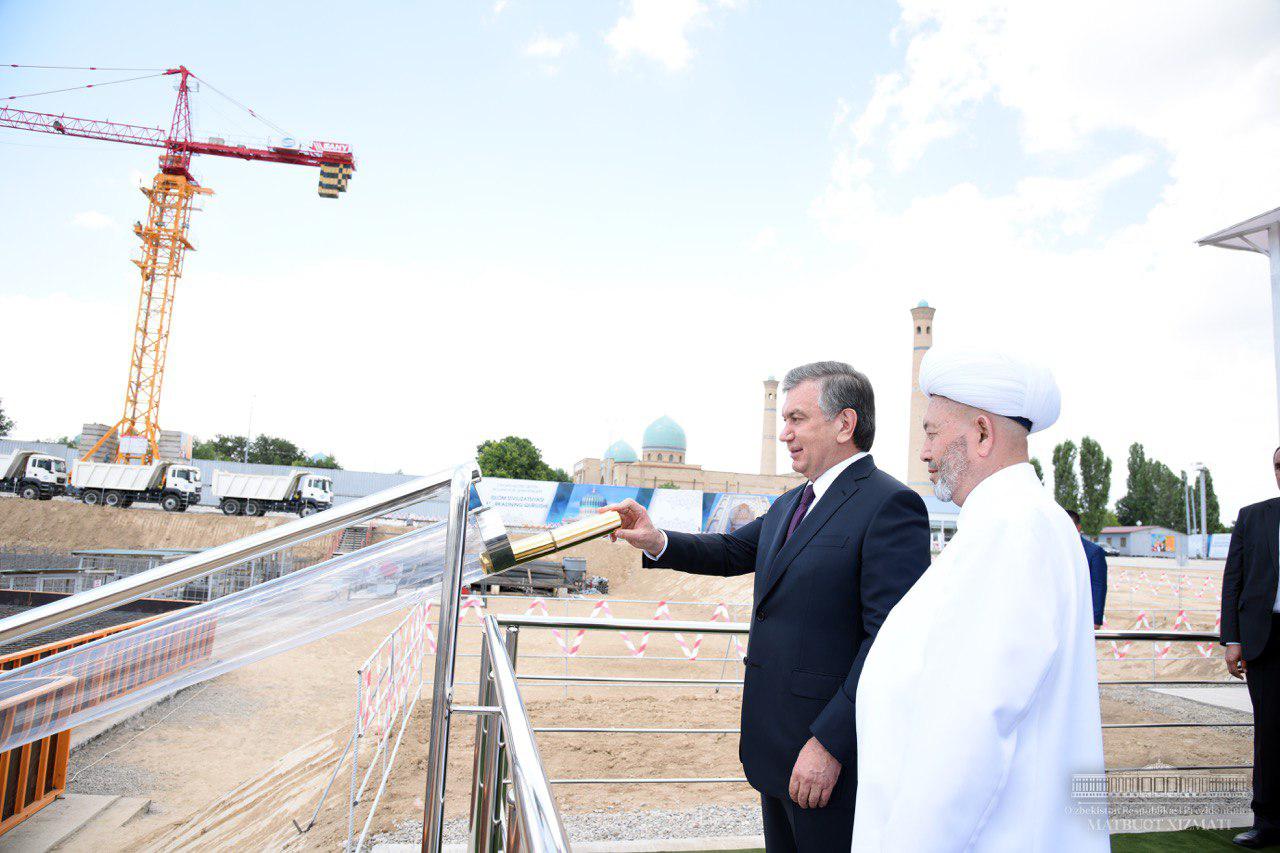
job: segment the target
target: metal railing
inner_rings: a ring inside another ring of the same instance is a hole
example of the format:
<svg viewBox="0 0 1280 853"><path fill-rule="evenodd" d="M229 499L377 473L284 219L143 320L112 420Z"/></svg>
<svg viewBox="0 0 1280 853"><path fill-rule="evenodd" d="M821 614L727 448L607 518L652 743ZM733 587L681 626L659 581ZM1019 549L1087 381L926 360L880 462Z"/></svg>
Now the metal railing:
<svg viewBox="0 0 1280 853"><path fill-rule="evenodd" d="M550 851L567 853L570 849L568 838L555 802L531 725L522 701L515 672L515 661L518 651L519 627L509 626L502 635L497 617L487 616L482 646L478 716L475 743L471 805L471 850L488 853L520 851Z"/></svg>
<svg viewBox="0 0 1280 853"><path fill-rule="evenodd" d="M749 633L749 623L629 619L601 619L523 615L499 615L486 617L511 632L526 628L569 630L575 629L703 634L740 635ZM727 679L573 675L569 674L517 674L517 680L530 683L690 686L742 686L743 679ZM739 733L739 728L711 727L546 726L533 728L534 733L557 734L649 734L678 735ZM555 778L550 781L556 785L721 784L746 782L741 776L705 776L701 777L669 777ZM1145 630L1123 631L1100 630L1095 632L1096 641L1218 642L1217 632L1182 630ZM1100 687L1129 686L1238 686L1241 682L1231 679L1110 679L1098 681ZM1103 724L1103 730L1152 729L1240 728L1253 726L1252 722L1133 722ZM1180 771L1232 770L1250 769L1252 764L1162 766L1161 770ZM1108 774L1133 772L1144 768L1118 767L1107 769ZM490 848L474 847L477 851Z"/></svg>
<svg viewBox="0 0 1280 853"><path fill-rule="evenodd" d="M138 573L129 577L0 620L0 643L12 641L67 622L127 603L164 588L195 579L244 560L264 555L349 525L387 514L418 502L431 492L452 481L436 477L422 477L331 508ZM462 470L467 469L467 486L480 475L474 462L460 467L453 477L455 485Z"/></svg>

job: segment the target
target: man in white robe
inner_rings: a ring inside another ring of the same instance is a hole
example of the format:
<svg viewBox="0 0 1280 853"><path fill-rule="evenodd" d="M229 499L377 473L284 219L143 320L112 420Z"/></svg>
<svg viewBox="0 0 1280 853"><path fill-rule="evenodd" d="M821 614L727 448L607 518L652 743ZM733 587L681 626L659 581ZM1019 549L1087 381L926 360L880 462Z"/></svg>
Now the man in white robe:
<svg viewBox="0 0 1280 853"><path fill-rule="evenodd" d="M888 615L868 655L857 692L858 792L852 849L856 851L1107 851L1110 847L1104 806L1072 799L1073 776L1103 773L1104 766L1088 566L1073 525L1028 464L1027 436L1054 423L1060 410L1057 386L1049 372L1001 354L932 350L922 362L919 385L930 400L924 421L926 441L920 456L928 463L938 498L961 505L957 532L936 561ZM1082 805L1102 813L1077 814Z"/></svg>

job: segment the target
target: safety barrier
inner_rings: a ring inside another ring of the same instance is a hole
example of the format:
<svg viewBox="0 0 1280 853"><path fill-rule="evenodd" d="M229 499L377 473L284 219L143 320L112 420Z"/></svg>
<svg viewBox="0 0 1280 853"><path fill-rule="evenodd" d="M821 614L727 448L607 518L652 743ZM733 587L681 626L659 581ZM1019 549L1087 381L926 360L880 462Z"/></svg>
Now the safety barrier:
<svg viewBox="0 0 1280 853"><path fill-rule="evenodd" d="M62 730L45 736L19 747L0 753L0 834L5 833L55 800L65 789L71 734L71 730ZM11 670L143 624L156 617L149 617L0 656L0 670ZM0 718L4 727L9 728L40 716L31 713L40 704L31 702L30 694L0 697Z"/></svg>
<svg viewBox="0 0 1280 853"><path fill-rule="evenodd" d="M642 631L693 634L745 635L750 626L745 623L708 622L663 620L658 622L630 619L604 620L527 615L500 615L489 618L509 632L535 628L564 632L577 630ZM518 681L529 683L612 684L682 686L740 686L743 679L659 678L541 674L519 674ZM695 727L557 726L533 728L535 733L580 734L714 734L737 733L737 728ZM1217 632L1180 630L1098 631L1095 638L1100 642L1217 643ZM574 777L551 779L556 785L715 784L744 782L745 778L738 776L718 777L624 777L602 778ZM1136 686L1239 685L1237 681L1224 679L1099 679L1100 686ZM1163 729L1228 728L1252 727L1252 723L1160 722L1103 723L1103 730L1159 728ZM1250 769L1252 764L1162 766L1161 771L1209 771ZM1143 768L1117 767L1106 770L1113 774L1134 772ZM473 841L477 818L473 809Z"/></svg>

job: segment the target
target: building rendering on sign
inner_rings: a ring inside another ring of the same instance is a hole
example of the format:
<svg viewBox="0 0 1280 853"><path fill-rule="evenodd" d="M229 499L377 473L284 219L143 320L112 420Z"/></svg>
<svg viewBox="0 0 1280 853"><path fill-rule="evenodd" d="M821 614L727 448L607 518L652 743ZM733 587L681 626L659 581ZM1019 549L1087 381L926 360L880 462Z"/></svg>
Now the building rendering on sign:
<svg viewBox="0 0 1280 853"><path fill-rule="evenodd" d="M777 416L778 381L771 377L764 382L763 428L761 438L761 470L759 474L708 470L686 461L687 445L684 430L672 419L664 415L650 424L644 432L639 455L626 440L614 441L600 458L585 458L574 464L573 483L627 486L645 488L671 488L772 495L780 494L802 483L804 479L793 473L776 474Z"/></svg>

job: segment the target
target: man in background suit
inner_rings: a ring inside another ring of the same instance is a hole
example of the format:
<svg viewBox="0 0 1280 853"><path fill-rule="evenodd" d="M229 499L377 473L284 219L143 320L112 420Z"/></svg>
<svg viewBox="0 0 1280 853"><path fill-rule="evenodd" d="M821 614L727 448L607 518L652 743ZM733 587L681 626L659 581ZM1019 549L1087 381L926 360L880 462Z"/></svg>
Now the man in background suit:
<svg viewBox="0 0 1280 853"><path fill-rule="evenodd" d="M1105 552L1100 546L1084 537L1079 513L1074 510L1066 510L1080 535L1089 568L1093 615L1095 629L1101 628L1104 617L1105 602L1107 590L1107 577L1108 569Z"/></svg>
<svg viewBox="0 0 1280 853"><path fill-rule="evenodd" d="M745 666L739 755L749 783L760 792L767 850L827 853L850 848L856 786L855 698L861 666L883 619L930 564L928 517L922 497L876 467L869 453L874 437L874 395L868 379L845 363L820 362L795 368L784 377L783 431L778 437L789 449L793 468L809 482L779 497L765 515L730 534L690 534L657 530L641 506L631 500L609 508L621 513L624 525L614 535L645 551L644 567L672 568L692 573L727 576L755 573L753 617Z"/></svg>
<svg viewBox="0 0 1280 853"><path fill-rule="evenodd" d="M1234 843L1254 849L1280 844L1280 599L1277 582L1278 554L1280 550L1280 498L1274 498L1241 508L1231 536L1223 581L1220 638L1225 647L1226 668L1233 677L1246 679L1254 714L1253 828L1235 836ZM1271 457L1276 479L1280 487L1280 447Z"/></svg>

